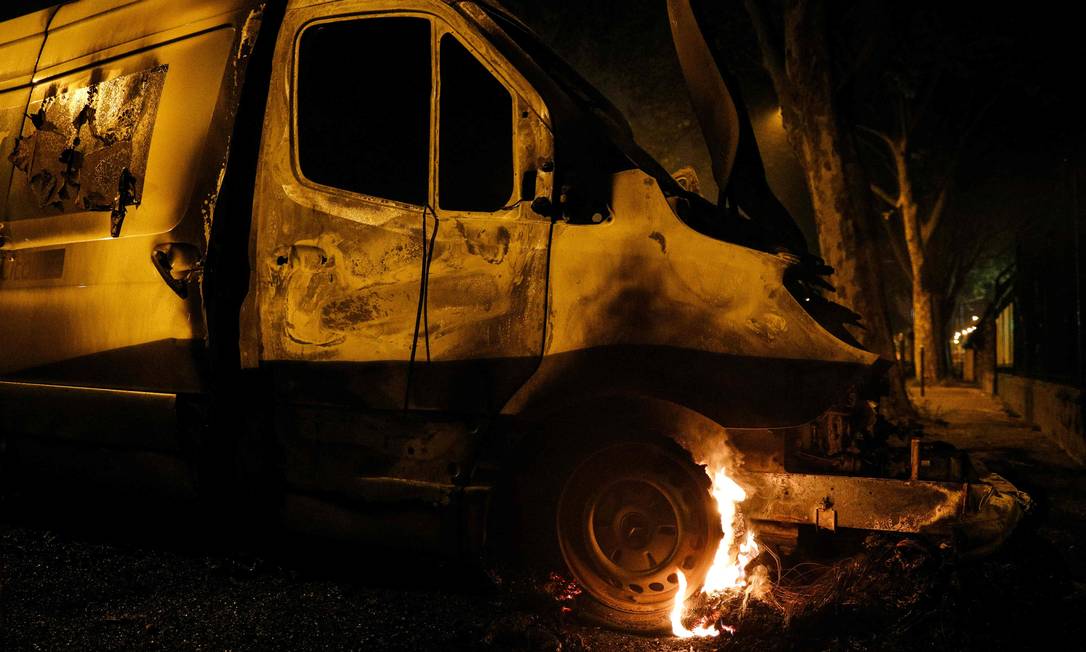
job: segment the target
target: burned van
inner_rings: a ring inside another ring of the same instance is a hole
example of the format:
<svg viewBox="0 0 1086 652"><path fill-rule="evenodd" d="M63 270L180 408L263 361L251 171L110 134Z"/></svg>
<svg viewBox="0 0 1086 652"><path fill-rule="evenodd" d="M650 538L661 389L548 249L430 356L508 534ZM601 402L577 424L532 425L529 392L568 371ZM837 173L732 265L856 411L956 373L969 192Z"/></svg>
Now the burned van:
<svg viewBox="0 0 1086 652"><path fill-rule="evenodd" d="M498 529L537 528L583 587L590 611L605 622L649 630L665 623L680 587L701 588L718 549L739 544L714 492L727 480L742 488L729 506L762 543L788 549L800 527L852 528L961 537L963 524L998 505L996 541L1017 518L1017 506L993 499L1014 489L984 481L958 453L887 444L871 401L885 363L853 342L818 287L828 270L806 250L792 223L705 200L682 186L638 146L615 108L507 13L492 3L430 0L135 1L80 0L0 24L0 209L0 424L5 482L121 483L180 496L246 495L290 528L381 543L473 553ZM680 56L702 107L731 107L711 145L725 181L736 145L720 142L737 116L685 1L669 3Z"/></svg>

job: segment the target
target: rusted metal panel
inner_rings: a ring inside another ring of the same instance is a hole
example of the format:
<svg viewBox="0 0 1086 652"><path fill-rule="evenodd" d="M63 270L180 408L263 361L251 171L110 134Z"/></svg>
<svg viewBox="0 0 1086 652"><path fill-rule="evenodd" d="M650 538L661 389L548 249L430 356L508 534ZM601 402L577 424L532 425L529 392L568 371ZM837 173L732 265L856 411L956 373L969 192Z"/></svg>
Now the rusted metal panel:
<svg viewBox="0 0 1086 652"><path fill-rule="evenodd" d="M738 480L748 487L748 498L742 505L743 514L750 519L802 524L811 524L829 528L840 527L881 531L914 533L949 528L958 523L965 512L968 485L926 481L908 481L878 478L781 473L754 473L744 475Z"/></svg>

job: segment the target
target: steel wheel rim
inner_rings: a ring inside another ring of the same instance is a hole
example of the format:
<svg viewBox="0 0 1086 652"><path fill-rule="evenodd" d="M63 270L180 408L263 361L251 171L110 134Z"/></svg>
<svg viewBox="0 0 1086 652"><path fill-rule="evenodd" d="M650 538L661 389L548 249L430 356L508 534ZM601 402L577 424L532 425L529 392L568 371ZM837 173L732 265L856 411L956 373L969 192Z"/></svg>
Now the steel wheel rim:
<svg viewBox="0 0 1086 652"><path fill-rule="evenodd" d="M575 578L592 598L615 610L632 613L661 612L671 608L678 590L677 570L687 574L690 594L700 586L719 541L719 525L714 534L711 501L704 471L658 445L643 443L626 443L606 448L588 457L570 474L559 500L557 526L562 555Z"/></svg>

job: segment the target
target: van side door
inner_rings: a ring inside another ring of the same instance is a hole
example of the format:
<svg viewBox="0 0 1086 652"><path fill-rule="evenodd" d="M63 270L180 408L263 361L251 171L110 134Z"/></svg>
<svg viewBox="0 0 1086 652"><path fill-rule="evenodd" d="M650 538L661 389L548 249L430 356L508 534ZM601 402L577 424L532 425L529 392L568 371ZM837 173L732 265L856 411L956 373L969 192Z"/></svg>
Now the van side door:
<svg viewBox="0 0 1086 652"><path fill-rule="evenodd" d="M532 212L524 189L549 194L549 165L552 145L544 106L531 87L452 7L440 2L403 2L390 6L361 2L341 2L288 9L277 45L254 201L255 242L246 323L259 333L256 347L242 345L244 365L289 370L292 398L381 410L412 408L462 413L493 412L532 374L542 351L550 221Z"/></svg>
<svg viewBox="0 0 1086 652"><path fill-rule="evenodd" d="M292 399L335 403L374 409L403 408L422 279L423 222L428 201L432 87L431 60L432 23L426 16L404 13L360 13L367 3L347 2L288 10L275 54L254 202L255 248L251 262L250 303L255 298L260 364L289 374ZM255 365L251 352L244 363Z"/></svg>

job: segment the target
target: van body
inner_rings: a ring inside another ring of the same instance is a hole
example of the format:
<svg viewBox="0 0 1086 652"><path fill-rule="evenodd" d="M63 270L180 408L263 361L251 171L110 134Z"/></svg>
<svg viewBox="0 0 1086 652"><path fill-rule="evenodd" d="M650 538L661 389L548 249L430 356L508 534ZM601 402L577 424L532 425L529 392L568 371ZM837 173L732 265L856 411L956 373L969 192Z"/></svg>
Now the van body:
<svg viewBox="0 0 1086 652"><path fill-rule="evenodd" d="M126 482L180 496L196 495L229 477L247 484L274 475L275 515L291 527L393 544L472 552L483 547L492 493L533 462L569 450L571 469L609 445L630 446L631 470L645 451L677 469L705 462L726 444L754 490L747 516L785 539L802 525L918 532L959 522L970 495L961 479L906 482L792 465L794 448L841 448L853 409L867 409L857 390L882 370L877 356L848 343L789 281L810 262L762 243L742 224L712 223L713 206L684 190L635 144L621 115L506 13L485 3L426 0L299 0L262 4L239 0L105 2L84 0L16 18L0 26L0 254L0 424L9 474L32 481ZM657 627L678 590L673 580L651 597L618 576L665 577L685 557L694 591L719 536L701 495L694 498L691 542L626 541L626 547L664 545L666 559L644 568L618 565L604 573L562 544L567 564L614 624ZM670 500L700 479L646 481ZM645 443L645 434L679 443L681 449ZM886 492L908 498L887 505Z"/></svg>

